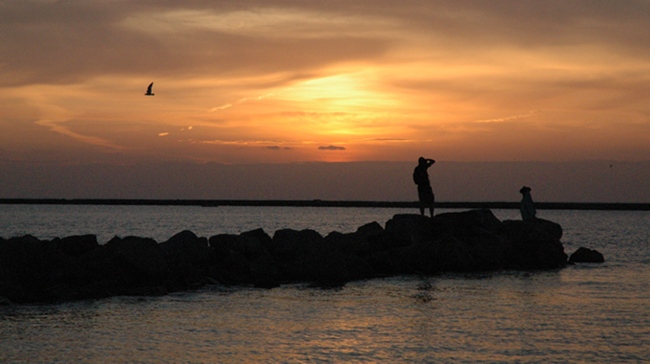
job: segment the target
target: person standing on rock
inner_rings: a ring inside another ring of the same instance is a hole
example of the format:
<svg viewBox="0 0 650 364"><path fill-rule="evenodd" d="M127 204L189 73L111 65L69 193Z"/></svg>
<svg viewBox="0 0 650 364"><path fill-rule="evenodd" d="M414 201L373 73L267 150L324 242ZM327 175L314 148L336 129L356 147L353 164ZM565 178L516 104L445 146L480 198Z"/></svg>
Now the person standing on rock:
<svg viewBox="0 0 650 364"><path fill-rule="evenodd" d="M414 168L413 177L414 183L418 186L419 208L422 216L425 214L425 208L428 207L432 218L434 214L434 204L435 198L430 183L429 176L427 171L429 167L435 163L435 160L422 157L418 158L418 166Z"/></svg>
<svg viewBox="0 0 650 364"><path fill-rule="evenodd" d="M530 220L535 218L536 212L531 195L530 194L531 188L527 187L528 186L524 186L518 191L522 194L522 198L520 206L520 211L522 216L522 220Z"/></svg>

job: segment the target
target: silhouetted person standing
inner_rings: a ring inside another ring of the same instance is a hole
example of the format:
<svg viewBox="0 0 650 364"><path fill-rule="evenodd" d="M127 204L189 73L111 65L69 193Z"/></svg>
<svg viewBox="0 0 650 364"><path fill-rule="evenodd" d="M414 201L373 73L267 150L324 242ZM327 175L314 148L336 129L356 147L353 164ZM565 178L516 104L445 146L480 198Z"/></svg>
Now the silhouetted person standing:
<svg viewBox="0 0 650 364"><path fill-rule="evenodd" d="M427 170L430 166L434 164L435 160L422 157L418 158L418 166L414 169L413 176L413 180L418 187L419 207L422 216L424 215L425 207L428 207L432 218L434 214L434 200L435 202L434 194L431 187L429 177Z"/></svg>
<svg viewBox="0 0 650 364"><path fill-rule="evenodd" d="M531 188L524 186L518 191L522 194L522 198L520 206L520 211L522 216L522 220L530 220L535 218L536 212L531 195L530 194Z"/></svg>

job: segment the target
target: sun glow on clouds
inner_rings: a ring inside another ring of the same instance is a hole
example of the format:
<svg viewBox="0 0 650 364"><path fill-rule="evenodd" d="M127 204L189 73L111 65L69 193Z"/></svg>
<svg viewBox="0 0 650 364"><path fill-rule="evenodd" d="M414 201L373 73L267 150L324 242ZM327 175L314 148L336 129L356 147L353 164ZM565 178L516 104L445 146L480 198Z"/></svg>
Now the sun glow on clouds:
<svg viewBox="0 0 650 364"><path fill-rule="evenodd" d="M51 2L47 8L15 2L6 3L0 16L0 66L9 77L0 79L0 105L12 105L11 116L0 115L0 130L21 130L21 135L0 136L0 142L10 151L29 135L42 135L45 142L63 150L72 144L109 154L118 151L124 155L227 162L273 162L338 160L411 160L413 155L436 154L436 159L463 160L649 158L647 87L649 74L646 5L614 6L596 2L588 9L577 3L566 3L561 7L543 2L512 2L512 6L495 6L482 2L404 2L340 3L336 7L315 3L256 1L216 5L210 2L105 5L101 10L73 3ZM156 97L143 97L144 89L153 80ZM28 120L25 126L15 127L15 120ZM45 12L54 20L43 21ZM32 140L24 150L38 144Z"/></svg>
<svg viewBox="0 0 650 364"><path fill-rule="evenodd" d="M124 20L122 26L161 36L170 34L189 33L199 30L251 36L259 36L273 38L285 37L308 38L317 38L325 36L337 35L343 32L353 32L357 35L361 31L394 24L385 19L381 19L332 13L314 12L306 10L290 9L282 9L270 7L256 9L221 12L188 10L177 10L153 14L149 13L134 15Z"/></svg>
<svg viewBox="0 0 650 364"><path fill-rule="evenodd" d="M398 110L401 102L396 95L392 95L378 85L377 74L371 70L351 72L346 69L336 69L328 71L323 77L311 78L288 84L256 97L250 96L210 109L202 125L211 130L206 133L214 134L215 138L207 137L198 142L216 145L263 146L267 149L279 150L268 146L276 146L284 150L290 150L303 158L319 160L332 160L332 156L322 152L332 150L318 147L330 145L343 146L336 151L345 151L347 161L355 159L358 148L345 148L346 144L350 143L370 145L374 143L390 143L395 137L394 133L401 128L390 125L390 110ZM241 139L240 134L243 129L248 136L258 137L260 139ZM210 124L210 117L222 121ZM342 156L337 156L336 160L341 160Z"/></svg>
<svg viewBox="0 0 650 364"><path fill-rule="evenodd" d="M338 111L361 111L370 112L382 108L394 106L394 102L388 97L378 91L376 86L371 84L366 74L360 73L358 74L339 74L305 81L292 87L282 94L287 98L297 101L312 102L315 104L320 103L321 105L319 109L323 110Z"/></svg>
<svg viewBox="0 0 650 364"><path fill-rule="evenodd" d="M393 125L388 126L386 119L388 115L400 109L400 98L387 92L378 85L374 73L366 71L355 73L341 73L319 78L307 80L291 87L278 94L285 100L299 107L302 114L296 115L303 121L302 125L297 125L303 132L308 133L324 142L328 138L338 138L342 141L349 141L360 137L383 136L387 133L393 133L400 128Z"/></svg>

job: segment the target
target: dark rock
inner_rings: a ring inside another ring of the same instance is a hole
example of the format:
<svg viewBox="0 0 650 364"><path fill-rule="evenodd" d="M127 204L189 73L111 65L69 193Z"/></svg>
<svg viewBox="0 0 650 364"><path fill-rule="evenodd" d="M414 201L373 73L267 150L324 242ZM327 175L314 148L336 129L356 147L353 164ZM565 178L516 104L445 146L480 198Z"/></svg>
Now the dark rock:
<svg viewBox="0 0 650 364"><path fill-rule="evenodd" d="M380 251L373 252L364 257L364 259L369 265L377 274L379 276L390 276L399 274L399 262L396 257L391 251L387 250L378 250Z"/></svg>
<svg viewBox="0 0 650 364"><path fill-rule="evenodd" d="M438 272L452 271L455 272L464 272L477 270L470 246L465 243L464 242L449 235L444 235L437 243L439 253L436 257L438 267Z"/></svg>
<svg viewBox="0 0 650 364"><path fill-rule="evenodd" d="M65 301L121 295L162 295L178 290L191 289L212 283L252 285L256 287L273 288L284 282L308 282L320 287L339 287L352 280L402 274L432 275L442 272L465 272L507 269L554 269L564 267L568 260L561 243L562 229L558 224L541 219L522 221L500 221L488 209L441 214L431 218L415 214L398 214L386 222L385 228L375 222L361 226L353 234L333 232L324 237L314 230L280 229L271 237L260 228L237 235L221 234L206 239L186 230L159 244L151 239L135 237L115 238L104 245L99 245L94 235L71 236L44 242L30 235L0 240L0 297L2 301L16 303ZM571 257L570 262L603 261L602 254L581 247Z"/></svg>
<svg viewBox="0 0 650 364"><path fill-rule="evenodd" d="M165 242L160 243L160 247L163 252L172 273L167 281L167 289L171 291L176 291L191 288L196 288L202 286L205 282L205 278L213 256L213 251L208 245L208 239L196 236L193 232L186 230L173 236Z"/></svg>
<svg viewBox="0 0 650 364"><path fill-rule="evenodd" d="M47 288L46 290L52 298L52 300L57 301L71 301L77 299L80 295L76 287L68 284L58 284Z"/></svg>
<svg viewBox="0 0 650 364"><path fill-rule="evenodd" d="M277 265L272 255L267 249L270 237L260 229L241 234L240 235L224 234L213 236L209 239L210 247L214 248L217 256L210 276L224 283L231 284L242 284L249 283L261 287L273 287L278 285L279 275Z"/></svg>
<svg viewBox="0 0 650 364"><path fill-rule="evenodd" d="M162 250L154 240L147 238L131 237L121 238L115 237L105 245L91 251L78 259L79 272L85 272L86 276L82 284L84 295L89 295L93 298L118 295L130 295L144 287L151 287L164 286L171 272L170 267Z"/></svg>
<svg viewBox="0 0 650 364"><path fill-rule="evenodd" d="M326 242L339 250L343 253L362 257L374 251L390 247L392 245L392 241L384 246L379 246L380 242L378 237L381 235L385 235L384 229L376 221L359 227L356 232L343 234L338 232L332 232L325 237Z"/></svg>
<svg viewBox="0 0 650 364"><path fill-rule="evenodd" d="M141 279L145 281L149 279L155 280L166 276L169 271L169 266L167 262L163 251L158 243L152 239L129 236L124 238L113 238L105 245L106 249L114 256L115 269L122 269L132 274L132 278L136 280Z"/></svg>
<svg viewBox="0 0 650 364"><path fill-rule="evenodd" d="M298 231L291 229L282 229L275 232L272 240L272 244L270 252L277 261L282 264L289 263L304 255L310 255L324 243L324 238L316 231L309 229Z"/></svg>
<svg viewBox="0 0 650 364"><path fill-rule="evenodd" d="M436 215L434 220L451 224L456 228L456 232L459 229L480 229L495 233L498 233L502 228L502 222L497 218L494 215L489 209L479 209L473 210L459 212L445 213Z"/></svg>
<svg viewBox="0 0 650 364"><path fill-rule="evenodd" d="M355 233L358 234L365 236L374 235L378 234L384 231L384 230L381 225L377 222L372 222L367 224L363 225L358 228L357 229Z"/></svg>
<svg viewBox="0 0 650 364"><path fill-rule="evenodd" d="M267 249L265 250L270 251L272 244L272 239L263 229L259 228L257 229L241 233L240 235L244 237L254 238L255 239L262 243L262 245Z"/></svg>
<svg viewBox="0 0 650 364"><path fill-rule="evenodd" d="M444 235L439 238L430 242L422 242L399 248L393 250L391 254L395 256L394 261L397 266L399 274L420 274L425 275L436 274L442 272L458 272L471 271L476 269L473 256L470 247L465 243L457 239L450 235Z"/></svg>
<svg viewBox="0 0 650 364"><path fill-rule="evenodd" d="M168 294L166 287L161 285L156 286L144 286L128 287L124 290L122 294L128 296L163 296Z"/></svg>
<svg viewBox="0 0 650 364"><path fill-rule="evenodd" d="M562 229L558 224L542 219L532 219L523 221L515 220L511 221L507 220L503 222L503 235L511 242L507 252L508 258L508 268L517 269L554 269L566 266L567 256L561 243L559 240L562 234Z"/></svg>
<svg viewBox="0 0 650 364"><path fill-rule="evenodd" d="M603 254L595 250L590 249L583 247L581 247L571 255L569 259L569 263L573 264L574 263L601 263L605 262Z"/></svg>
<svg viewBox="0 0 650 364"><path fill-rule="evenodd" d="M283 280L292 281L310 281L322 286L339 286L353 279L367 278L374 272L366 261L342 252L333 244L328 243L321 235L312 230L305 230L299 231L288 229L284 229L276 232L273 238L273 255L278 262Z"/></svg>
<svg viewBox="0 0 650 364"><path fill-rule="evenodd" d="M406 246L415 243L430 241L435 234L434 224L432 223L432 219L425 216L414 214L398 214L388 221L387 221L385 230L396 242L400 246Z"/></svg>
<svg viewBox="0 0 650 364"><path fill-rule="evenodd" d="M8 299L8 298L0 296L0 306L8 306L12 304L11 300Z"/></svg>
<svg viewBox="0 0 650 364"><path fill-rule="evenodd" d="M181 256L187 259L189 262L194 263L202 261L208 256L211 251L208 245L208 240L205 238L201 238L189 230L184 230L159 245L163 252L168 256Z"/></svg>
<svg viewBox="0 0 650 364"><path fill-rule="evenodd" d="M50 241L42 241L30 235L25 236L13 238L0 242L0 290L0 296L4 296L15 303L52 301L54 298L46 289L57 284L56 280L61 274L61 268L67 260L55 247Z"/></svg>
<svg viewBox="0 0 650 364"><path fill-rule="evenodd" d="M502 269L509 266L508 255L511 245L509 241L501 235L493 233L489 231L478 229L470 239L466 235L458 238L466 244L471 251L473 270L493 270Z"/></svg>
<svg viewBox="0 0 650 364"><path fill-rule="evenodd" d="M87 234L89 235L71 236L65 237L58 241L57 245L60 250L64 253L73 256L79 256L92 250L97 248L99 245L97 241L96 235Z"/></svg>

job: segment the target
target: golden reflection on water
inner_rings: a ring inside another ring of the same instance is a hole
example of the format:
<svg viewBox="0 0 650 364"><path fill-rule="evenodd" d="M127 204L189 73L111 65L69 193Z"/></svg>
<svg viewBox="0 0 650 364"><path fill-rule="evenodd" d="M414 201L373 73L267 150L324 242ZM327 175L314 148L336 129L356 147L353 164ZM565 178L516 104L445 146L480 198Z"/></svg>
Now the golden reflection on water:
<svg viewBox="0 0 650 364"><path fill-rule="evenodd" d="M426 278L404 277L350 283L342 289L324 290L295 285L269 290L211 287L202 291L151 298L120 297L99 301L50 306L4 308L1 315L2 353L0 362L27 356L40 361L60 360L84 362L310 362L316 361L435 362L517 361L536 362L561 361L571 357L595 363L648 357L647 339L650 325L647 283L637 280L643 271L617 271L632 277L613 277L607 269L571 267L562 271L529 273L510 272L476 275L452 275ZM627 283L616 291L616 281Z"/></svg>

